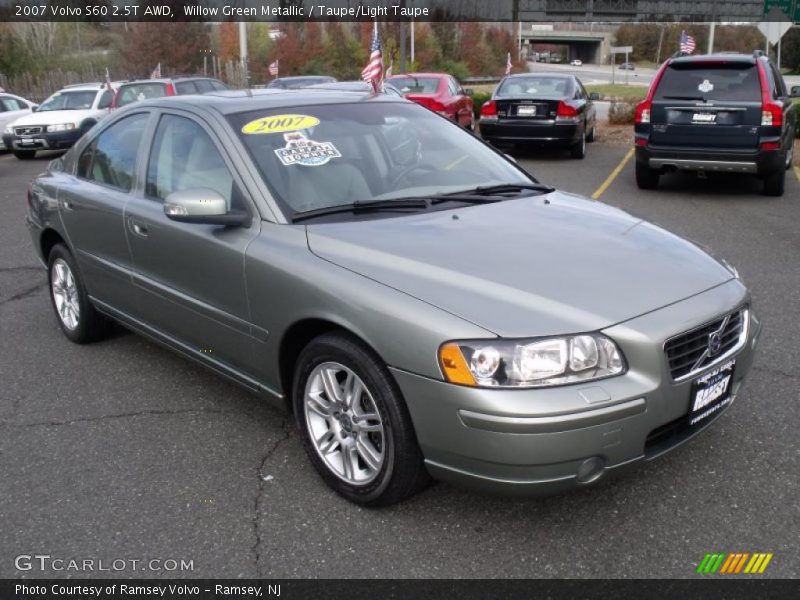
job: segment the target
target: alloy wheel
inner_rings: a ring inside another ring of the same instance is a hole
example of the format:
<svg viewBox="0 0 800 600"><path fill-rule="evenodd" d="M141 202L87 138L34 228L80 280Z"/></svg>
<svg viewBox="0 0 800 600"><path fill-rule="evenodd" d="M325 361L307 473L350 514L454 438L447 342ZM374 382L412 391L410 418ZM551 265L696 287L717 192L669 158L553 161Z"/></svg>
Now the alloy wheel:
<svg viewBox="0 0 800 600"><path fill-rule="evenodd" d="M380 474L386 455L386 441L383 421L372 395L360 377L347 367L337 362L325 362L315 367L307 381L303 402L305 418L312 444L327 468L339 478L351 485L361 486L369 484Z"/></svg>
<svg viewBox="0 0 800 600"><path fill-rule="evenodd" d="M72 330L78 328L80 317L80 308L77 285L73 274L67 262L59 258L53 263L51 281L51 290L59 319L67 329Z"/></svg>

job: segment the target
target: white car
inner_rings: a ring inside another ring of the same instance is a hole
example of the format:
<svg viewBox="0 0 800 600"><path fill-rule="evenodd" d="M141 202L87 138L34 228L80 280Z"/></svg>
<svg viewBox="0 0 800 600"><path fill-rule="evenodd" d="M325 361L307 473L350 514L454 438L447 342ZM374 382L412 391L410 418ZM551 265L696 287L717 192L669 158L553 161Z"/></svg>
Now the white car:
<svg viewBox="0 0 800 600"><path fill-rule="evenodd" d="M37 105L34 103L21 97L6 93L0 93L0 130L3 130L18 118L30 114ZM0 139L0 150L6 149L1 139Z"/></svg>
<svg viewBox="0 0 800 600"><path fill-rule="evenodd" d="M570 65L573 66L579 67L583 64L581 60L577 59L570 61Z"/></svg>
<svg viewBox="0 0 800 600"><path fill-rule="evenodd" d="M12 150L15 156L20 159L32 159L38 150L51 150L68 149L85 133L108 114L115 92L113 88L109 90L104 84L96 83L67 86L44 101L32 114L23 116L6 126L3 131L3 140L6 147Z"/></svg>

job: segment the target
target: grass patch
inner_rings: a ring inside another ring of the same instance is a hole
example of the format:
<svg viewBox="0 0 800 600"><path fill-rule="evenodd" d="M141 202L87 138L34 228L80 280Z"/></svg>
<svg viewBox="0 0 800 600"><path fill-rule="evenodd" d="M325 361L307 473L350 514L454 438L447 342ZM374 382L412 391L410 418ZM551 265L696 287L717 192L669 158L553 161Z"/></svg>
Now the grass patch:
<svg viewBox="0 0 800 600"><path fill-rule="evenodd" d="M589 93L598 93L602 100L606 100L621 99L627 101L638 101L644 99L647 93L648 86L613 84L601 84L599 85L587 85L586 88Z"/></svg>

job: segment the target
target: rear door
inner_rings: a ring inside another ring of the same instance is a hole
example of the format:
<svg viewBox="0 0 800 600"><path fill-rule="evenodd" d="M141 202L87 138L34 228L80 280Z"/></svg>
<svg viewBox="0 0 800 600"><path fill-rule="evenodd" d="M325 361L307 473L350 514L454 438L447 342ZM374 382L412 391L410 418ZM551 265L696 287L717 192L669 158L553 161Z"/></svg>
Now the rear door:
<svg viewBox="0 0 800 600"><path fill-rule="evenodd" d="M698 60L689 62L676 61L666 68L654 95L651 111L651 144L690 148L707 148L717 151L750 149L757 150L762 116L762 96L758 70L755 60Z"/></svg>

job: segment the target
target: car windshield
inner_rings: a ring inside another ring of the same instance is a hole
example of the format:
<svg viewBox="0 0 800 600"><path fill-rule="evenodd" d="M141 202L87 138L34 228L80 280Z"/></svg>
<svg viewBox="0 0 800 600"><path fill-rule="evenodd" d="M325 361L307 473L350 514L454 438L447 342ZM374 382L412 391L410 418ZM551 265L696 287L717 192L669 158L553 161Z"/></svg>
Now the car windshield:
<svg viewBox="0 0 800 600"><path fill-rule="evenodd" d="M62 110L82 110L91 108L97 94L97 91L62 91L54 94L42 103L38 108L38 112Z"/></svg>
<svg viewBox="0 0 800 600"><path fill-rule="evenodd" d="M542 77L514 77L503 81L498 88L495 97L499 98L508 97L552 97L559 98L573 94L571 80L564 78Z"/></svg>
<svg viewBox="0 0 800 600"><path fill-rule="evenodd" d="M731 62L710 65L706 63L673 64L665 71L659 84L655 96L655 100L670 99L694 99L755 102L760 101L761 93L758 71L755 65L742 62Z"/></svg>
<svg viewBox="0 0 800 600"><path fill-rule="evenodd" d="M153 98L159 98L166 95L166 85L163 83L141 83L122 86L120 90L116 106L121 107L135 102Z"/></svg>
<svg viewBox="0 0 800 600"><path fill-rule="evenodd" d="M404 94L436 94L440 83L439 77L426 77L402 76L400 77L393 77L388 80Z"/></svg>
<svg viewBox="0 0 800 600"><path fill-rule="evenodd" d="M366 201L424 197L501 184L530 184L532 180L496 152L456 125L415 104L400 102L381 101L307 106L301 108L254 111L232 115L228 118L260 170L262 176L287 215L327 207Z"/></svg>

